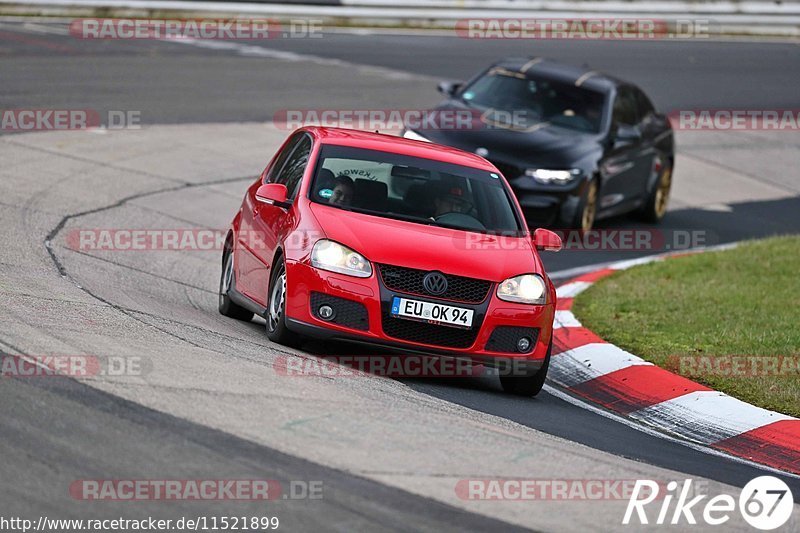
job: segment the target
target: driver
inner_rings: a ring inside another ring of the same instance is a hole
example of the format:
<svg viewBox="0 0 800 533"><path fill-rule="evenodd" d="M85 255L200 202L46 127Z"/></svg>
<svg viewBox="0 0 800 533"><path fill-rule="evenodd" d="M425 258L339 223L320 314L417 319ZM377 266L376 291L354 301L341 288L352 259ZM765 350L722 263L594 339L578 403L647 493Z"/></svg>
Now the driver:
<svg viewBox="0 0 800 533"><path fill-rule="evenodd" d="M461 187L456 185L452 186L444 185L439 188L439 192L434 201L435 210L434 219L448 213L462 213L467 214L471 211L472 207L471 203L465 198L465 190Z"/></svg>

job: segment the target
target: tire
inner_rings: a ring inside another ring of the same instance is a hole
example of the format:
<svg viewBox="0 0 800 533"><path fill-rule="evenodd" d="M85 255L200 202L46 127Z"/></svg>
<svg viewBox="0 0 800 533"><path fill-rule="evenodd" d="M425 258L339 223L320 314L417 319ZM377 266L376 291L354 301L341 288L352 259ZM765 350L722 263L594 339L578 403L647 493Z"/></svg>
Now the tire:
<svg viewBox="0 0 800 533"><path fill-rule="evenodd" d="M596 218L599 186L596 178L590 182L585 195L581 199L575 218L572 224L573 228L583 231L588 231L592 229Z"/></svg>
<svg viewBox="0 0 800 533"><path fill-rule="evenodd" d="M640 213L643 220L652 223L659 223L663 218L666 213L672 181L672 165L668 164L663 167L653 190L650 194Z"/></svg>
<svg viewBox="0 0 800 533"><path fill-rule="evenodd" d="M267 310L265 314L267 337L272 341L285 346L294 347L299 344L299 337L287 328L285 319L286 301L286 274L285 263L281 257L274 267L270 284L269 295L267 302Z"/></svg>
<svg viewBox="0 0 800 533"><path fill-rule="evenodd" d="M220 280L218 309L221 314L227 317L244 321L251 321L253 317L254 313L238 305L232 301L229 295L234 283L233 254L231 250L226 249L223 253L222 270Z"/></svg>
<svg viewBox="0 0 800 533"><path fill-rule="evenodd" d="M500 376L500 381L504 392L512 395L528 397L534 397L540 393L545 383L550 361L552 348L552 341L551 341L542 367L533 374L525 376Z"/></svg>

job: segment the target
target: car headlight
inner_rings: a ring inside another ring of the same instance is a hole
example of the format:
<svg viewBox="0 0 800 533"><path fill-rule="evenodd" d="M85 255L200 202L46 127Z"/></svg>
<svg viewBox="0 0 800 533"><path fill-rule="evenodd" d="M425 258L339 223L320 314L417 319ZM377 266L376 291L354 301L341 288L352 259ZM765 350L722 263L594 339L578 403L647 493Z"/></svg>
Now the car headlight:
<svg viewBox="0 0 800 533"><path fill-rule="evenodd" d="M358 277L369 277L372 273L372 268L370 262L360 254L340 244L329 240L323 239L316 242L312 250L311 257L311 263L313 267Z"/></svg>
<svg viewBox="0 0 800 533"><path fill-rule="evenodd" d="M541 276L534 274L524 274L507 279L498 285L496 294L501 300L519 303L539 305L545 305L547 298L547 290L545 282Z"/></svg>
<svg viewBox="0 0 800 533"><path fill-rule="evenodd" d="M431 142L430 140L423 136L411 130L406 129L403 133L403 138L420 141L427 142Z"/></svg>
<svg viewBox="0 0 800 533"><path fill-rule="evenodd" d="M570 183L580 176L581 172L581 169L562 170L544 169L538 168L536 169L528 169L525 171L525 175L531 177L536 181L543 184L555 184L562 185Z"/></svg>

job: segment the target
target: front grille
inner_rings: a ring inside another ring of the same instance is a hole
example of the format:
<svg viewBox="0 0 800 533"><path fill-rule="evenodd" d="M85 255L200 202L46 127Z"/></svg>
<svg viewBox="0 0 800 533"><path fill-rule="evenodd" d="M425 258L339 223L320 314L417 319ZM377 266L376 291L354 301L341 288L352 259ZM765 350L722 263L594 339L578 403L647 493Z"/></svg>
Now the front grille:
<svg viewBox="0 0 800 533"><path fill-rule="evenodd" d="M430 297L423 285L423 279L428 271L388 265L379 265L381 277L385 286L391 290ZM448 284L448 289L442 294L435 298L468 303L480 303L485 299L491 287L491 282L453 275L445 274Z"/></svg>
<svg viewBox="0 0 800 533"><path fill-rule="evenodd" d="M493 331L484 348L488 351L510 353L519 353L517 347L517 343L520 338L526 337L530 340L531 346L529 352L533 350L534 346L538 339L539 332L539 328L530 328L507 326L498 326Z"/></svg>
<svg viewBox="0 0 800 533"><path fill-rule="evenodd" d="M490 162L499 170L507 180L511 180L518 177L522 175L522 170L518 167L511 165L492 160Z"/></svg>
<svg viewBox="0 0 800 533"><path fill-rule="evenodd" d="M318 313L319 306L328 305L333 308L335 313L333 318L327 322L329 322L346 327L365 331L369 329L368 312L365 306L358 302L317 292L312 292L310 302L312 314L316 317L322 319Z"/></svg>
<svg viewBox="0 0 800 533"><path fill-rule="evenodd" d="M382 325L384 333L393 338L430 345L454 348L468 348L473 344L480 328L480 324L474 324L471 329L462 329L397 318L393 317L389 312L383 312L382 317Z"/></svg>

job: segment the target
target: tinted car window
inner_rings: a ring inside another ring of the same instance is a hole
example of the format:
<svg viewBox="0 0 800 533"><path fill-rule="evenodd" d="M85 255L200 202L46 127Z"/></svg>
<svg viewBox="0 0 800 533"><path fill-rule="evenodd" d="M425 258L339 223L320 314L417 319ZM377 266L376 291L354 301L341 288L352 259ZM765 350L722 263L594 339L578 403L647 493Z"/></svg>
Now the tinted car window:
<svg viewBox="0 0 800 533"><path fill-rule="evenodd" d="M286 185L288 193L287 198L292 201L296 195L309 159L312 145L312 141L307 135L303 135L297 145L276 177L275 183L282 183Z"/></svg>
<svg viewBox="0 0 800 533"><path fill-rule="evenodd" d="M285 183L277 181L281 174L281 171L285 165L286 161L300 142L301 142L306 135L302 133L298 133L289 141L281 152L277 156L266 177L266 183Z"/></svg>
<svg viewBox="0 0 800 533"><path fill-rule="evenodd" d="M652 104L645 94L640 90L637 89L635 92L637 103L637 112L639 120L642 121L643 120L654 112L654 108Z"/></svg>
<svg viewBox="0 0 800 533"><path fill-rule="evenodd" d="M483 170L432 160L364 149L329 145L322 147L309 196L313 201L352 211L424 224L481 232L521 232L520 219L511 200L511 194L498 174Z"/></svg>
<svg viewBox="0 0 800 533"><path fill-rule="evenodd" d="M517 72L512 72L496 67L474 82L461 92L461 98L471 106L484 110L496 110L500 116L513 116L515 124L522 121L521 127L530 127L542 122L579 131L600 132L604 106L604 94L556 80L530 75L523 77Z"/></svg>
<svg viewBox="0 0 800 533"><path fill-rule="evenodd" d="M613 113L613 123L619 125L627 125L631 126L637 124L637 111L638 103L634 93L629 87L621 87L618 91L614 102Z"/></svg>

